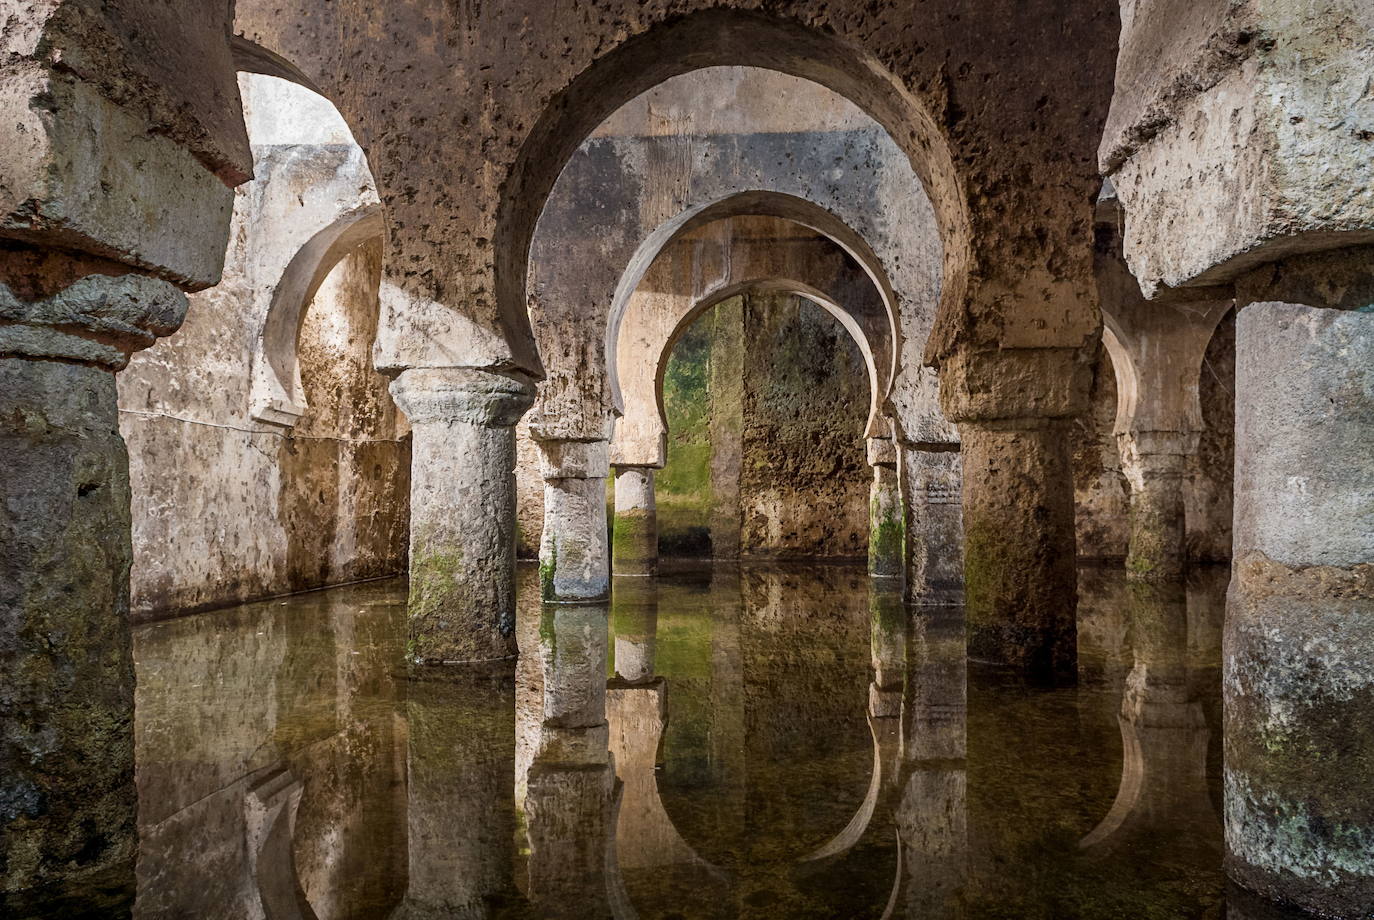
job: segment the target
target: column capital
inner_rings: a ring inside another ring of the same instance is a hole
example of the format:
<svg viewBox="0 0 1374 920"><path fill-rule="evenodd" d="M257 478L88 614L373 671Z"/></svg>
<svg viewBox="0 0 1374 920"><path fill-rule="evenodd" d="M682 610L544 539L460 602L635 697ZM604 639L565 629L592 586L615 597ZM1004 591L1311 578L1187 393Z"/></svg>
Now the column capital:
<svg viewBox="0 0 1374 920"><path fill-rule="evenodd" d="M412 368L404 371L391 383L390 390L394 400L412 424L454 421L492 428L510 427L516 424L533 402L535 390L531 380L517 373L502 373L476 368Z"/></svg>
<svg viewBox="0 0 1374 920"><path fill-rule="evenodd" d="M541 474L544 479L605 479L609 474L609 442L604 440L586 441L535 438L541 454Z"/></svg>
<svg viewBox="0 0 1374 920"><path fill-rule="evenodd" d="M58 292L31 300L21 297L6 283L0 280L0 355L73 361L119 370L126 366L133 352L152 346L156 339L176 331L184 320L188 304L186 294L171 282L137 274L114 275L94 274L81 277Z"/></svg>
<svg viewBox="0 0 1374 920"><path fill-rule="evenodd" d="M896 444L892 438L884 437L871 437L866 440L867 456L868 465L875 466L896 467L898 460Z"/></svg>
<svg viewBox="0 0 1374 920"><path fill-rule="evenodd" d="M943 360L940 370L942 408L949 419L957 423L975 423L1014 419L1062 419L1082 415L1088 408L1092 371L1086 348L962 348Z"/></svg>

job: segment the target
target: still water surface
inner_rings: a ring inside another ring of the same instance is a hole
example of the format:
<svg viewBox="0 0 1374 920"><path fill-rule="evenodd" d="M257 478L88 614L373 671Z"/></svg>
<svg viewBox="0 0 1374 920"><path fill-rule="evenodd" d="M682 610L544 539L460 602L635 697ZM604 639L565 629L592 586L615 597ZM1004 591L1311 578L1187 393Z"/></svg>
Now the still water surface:
<svg viewBox="0 0 1374 920"><path fill-rule="evenodd" d="M1226 572L1204 572L1183 586L1129 587L1117 572L1083 570L1079 614L1079 683L1075 689L1032 689L966 662L959 609L904 609L899 598L852 567L715 567L644 579L618 578L612 607L539 607L531 571L522 570L519 662L406 672L404 582L376 582L142 626L136 632L140 849L136 916L143 918L743 918L1270 918L1224 882L1220 814L1220 642Z"/></svg>

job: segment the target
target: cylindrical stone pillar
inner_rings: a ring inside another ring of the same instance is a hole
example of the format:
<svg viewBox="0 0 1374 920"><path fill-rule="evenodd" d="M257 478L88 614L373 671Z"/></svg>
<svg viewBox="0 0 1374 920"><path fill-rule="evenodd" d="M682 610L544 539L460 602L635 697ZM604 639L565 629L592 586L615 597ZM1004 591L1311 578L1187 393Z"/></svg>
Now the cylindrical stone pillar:
<svg viewBox="0 0 1374 920"><path fill-rule="evenodd" d="M1128 577L1138 580L1171 581L1181 577L1186 567L1184 482L1187 458L1196 452L1199 435L1192 433L1134 431L1118 435L1123 471L1131 487L1131 529L1126 569Z"/></svg>
<svg viewBox="0 0 1374 920"><path fill-rule="evenodd" d="M971 659L1013 666L1040 680L1072 681L1076 674L1076 557L1069 431L1067 422L1057 419L1028 418L960 423L964 485L962 506L965 537L965 589L969 652Z"/></svg>
<svg viewBox="0 0 1374 920"><path fill-rule="evenodd" d="M409 621L409 658L418 662L476 661L516 654L514 627L515 440L513 427L533 401L533 387L525 380L472 368L415 368L404 371L391 385L391 394L412 425Z"/></svg>
<svg viewBox="0 0 1374 920"><path fill-rule="evenodd" d="M897 452L892 440L885 438L869 438L868 443L868 458L873 470L873 477L870 487L868 573L875 577L903 577L905 568L905 518L897 467Z"/></svg>
<svg viewBox="0 0 1374 920"><path fill-rule="evenodd" d="M615 484L615 514L613 526L612 571L615 575L644 576L656 574L658 565L658 541L654 476L655 468L634 466L617 466Z"/></svg>
<svg viewBox="0 0 1374 920"><path fill-rule="evenodd" d="M900 450L908 523L906 529L906 577L908 602L922 606L961 605L964 601L964 534L963 530L961 457L958 443L931 443L905 446Z"/></svg>
<svg viewBox="0 0 1374 920"><path fill-rule="evenodd" d="M1374 901L1374 801L1368 780L1374 756L1374 448L1374 314L1263 301L1246 306L1238 315L1234 559L1224 638L1224 798L1228 874L1243 886L1329 918L1366 918Z"/></svg>
<svg viewBox="0 0 1374 920"><path fill-rule="evenodd" d="M128 455L118 428L115 372L126 365L130 353L177 329L186 312L186 295L167 282L135 275L90 275L46 295L22 296L0 279L0 587L0 855L0 892L18 897L27 917L58 912L48 901L99 888L133 897L137 802L134 781L134 672L129 614L129 575L132 552ZM120 916L117 894L104 906L103 915Z"/></svg>
<svg viewBox="0 0 1374 920"><path fill-rule="evenodd" d="M583 603L608 599L610 587L606 513L606 479L609 473L608 442L540 440L541 468L545 484L544 521L540 547L540 581L543 601L554 603Z"/></svg>

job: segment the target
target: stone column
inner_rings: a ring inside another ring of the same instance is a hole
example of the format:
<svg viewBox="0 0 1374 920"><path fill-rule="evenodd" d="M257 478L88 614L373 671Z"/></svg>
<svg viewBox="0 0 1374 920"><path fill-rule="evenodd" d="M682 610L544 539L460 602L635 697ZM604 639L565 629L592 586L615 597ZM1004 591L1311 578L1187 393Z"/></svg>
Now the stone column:
<svg viewBox="0 0 1374 920"><path fill-rule="evenodd" d="M0 892L25 891L24 908L42 914L45 898L61 896L64 886L96 885L133 894L136 799L134 780L134 672L129 621L129 573L132 555L128 456L118 429L115 372L126 365L130 354L178 328L188 306L184 294L171 283L137 275L90 275L63 282L59 292L28 287L52 265L34 266L34 277L0 263L0 578L0 815ZM56 273L76 271L65 264Z"/></svg>
<svg viewBox="0 0 1374 920"><path fill-rule="evenodd" d="M894 442L888 438L869 438L867 442L869 463L873 470L873 479L870 487L869 518L869 574L875 577L902 577L905 569L905 518L897 468L897 451Z"/></svg>
<svg viewBox="0 0 1374 920"><path fill-rule="evenodd" d="M962 508L962 480L960 447L959 443L920 443L900 446L899 453L908 523L906 527L906 564L907 598L910 603L926 606L961 605L964 601L964 538Z"/></svg>
<svg viewBox="0 0 1374 920"><path fill-rule="evenodd" d="M533 387L524 379L471 368L417 368L405 370L391 385L391 394L412 425L409 629L409 657L419 662L468 661L500 658L515 654L514 617L515 424L533 401Z"/></svg>
<svg viewBox="0 0 1374 920"><path fill-rule="evenodd" d="M1330 918L1365 918L1374 899L1374 803L1369 780L1374 755L1374 447L1374 316L1366 305L1374 302L1373 253L1364 251L1362 284L1352 277L1349 265L1329 264L1300 284L1298 268L1285 264L1283 274L1293 287L1243 298L1237 325L1237 368L1234 563L1224 635L1224 797L1228 875L1249 889ZM1345 290L1344 311L1280 301L1276 294L1303 299L1319 292Z"/></svg>
<svg viewBox="0 0 1374 920"><path fill-rule="evenodd" d="M609 446L607 441L540 440L541 469L545 484L544 520L540 548L540 579L542 600L553 603L582 603L605 600L609 597L609 567L606 512L606 479L609 473Z"/></svg>
<svg viewBox="0 0 1374 920"><path fill-rule="evenodd" d="M1196 454L1200 435L1192 432L1129 431L1118 435L1123 471L1131 487L1131 531L1126 568L1129 579L1171 581L1181 577L1186 567L1185 516L1184 487L1188 458Z"/></svg>
<svg viewBox="0 0 1374 920"><path fill-rule="evenodd" d="M612 570L615 575L643 576L656 574L658 563L658 534L657 530L654 468L639 466L617 466L615 484L615 514L613 534Z"/></svg>
<svg viewBox="0 0 1374 920"><path fill-rule="evenodd" d="M941 368L941 397L947 416L959 425L962 455L965 589L969 655L974 660L1015 667L1037 681L1072 682L1076 677L1076 555L1070 435L1072 417L1086 407L1090 368L1077 349L1046 348L954 354Z"/></svg>

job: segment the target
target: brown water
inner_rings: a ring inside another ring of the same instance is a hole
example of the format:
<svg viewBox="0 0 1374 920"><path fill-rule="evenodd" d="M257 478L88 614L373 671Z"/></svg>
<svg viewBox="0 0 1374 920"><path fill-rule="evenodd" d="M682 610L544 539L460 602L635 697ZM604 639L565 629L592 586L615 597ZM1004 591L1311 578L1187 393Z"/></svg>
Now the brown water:
<svg viewBox="0 0 1374 920"><path fill-rule="evenodd" d="M136 916L146 918L612 917L617 918L1186 918L1270 916L1224 884L1220 817L1220 631L1227 574L1216 570L1168 588L1129 588L1119 574L1087 569L1081 574L1079 685L1040 691L966 665L958 609L910 609L855 568L715 568L646 579L618 579L612 609L521 605L519 663L406 671L404 582L371 583L143 626L136 631L140 846ZM522 571L522 598L535 598L530 571Z"/></svg>

